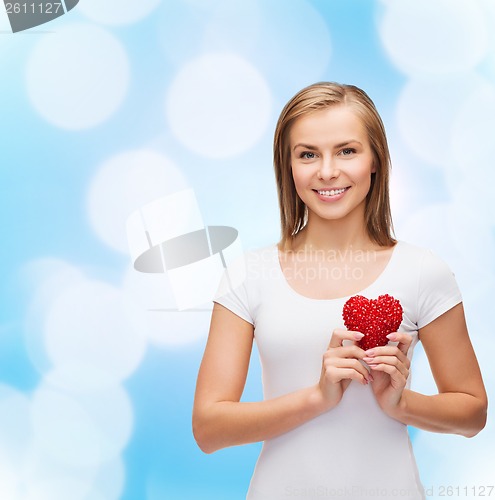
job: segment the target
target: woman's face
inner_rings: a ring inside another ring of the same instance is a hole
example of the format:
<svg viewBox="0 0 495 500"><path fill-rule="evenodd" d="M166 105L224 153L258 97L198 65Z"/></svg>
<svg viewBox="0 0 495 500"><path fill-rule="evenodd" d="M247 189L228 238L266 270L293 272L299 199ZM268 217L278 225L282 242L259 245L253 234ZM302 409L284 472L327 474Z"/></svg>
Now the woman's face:
<svg viewBox="0 0 495 500"><path fill-rule="evenodd" d="M310 220L315 216L325 219L340 219L361 210L364 220L365 202L371 183L371 175L375 170L373 164L373 155L366 131L362 122L351 108L343 105L337 105L300 117L292 125L289 136L292 173L297 193L308 208Z"/></svg>

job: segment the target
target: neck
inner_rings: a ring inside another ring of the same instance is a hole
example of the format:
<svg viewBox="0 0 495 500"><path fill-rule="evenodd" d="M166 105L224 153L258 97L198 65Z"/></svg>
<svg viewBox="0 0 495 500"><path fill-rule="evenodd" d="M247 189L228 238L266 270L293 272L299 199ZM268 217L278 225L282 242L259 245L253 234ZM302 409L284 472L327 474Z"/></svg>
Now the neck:
<svg viewBox="0 0 495 500"><path fill-rule="evenodd" d="M355 211L346 217L333 220L323 219L311 212L308 215L308 222L306 226L296 237L294 243L293 250L337 250L344 251L349 249L360 250L366 250L375 249L376 245L369 237L364 220L364 211Z"/></svg>

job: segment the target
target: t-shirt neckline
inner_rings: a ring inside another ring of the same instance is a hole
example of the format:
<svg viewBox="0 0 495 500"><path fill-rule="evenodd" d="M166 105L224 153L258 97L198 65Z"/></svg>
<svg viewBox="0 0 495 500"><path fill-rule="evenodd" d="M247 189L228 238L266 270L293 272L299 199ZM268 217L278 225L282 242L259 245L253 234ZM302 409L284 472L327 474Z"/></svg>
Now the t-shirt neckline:
<svg viewBox="0 0 495 500"><path fill-rule="evenodd" d="M327 299L320 299L309 297L298 292L290 285L282 270L279 253L278 246L276 243L273 247L274 257L276 268L283 285L290 293L299 298L307 301L316 302L327 303L344 300L356 295L365 295L365 293L377 284L389 271L396 258L398 247L402 245L401 241L398 239L393 249L390 258L382 271L375 279L375 280L364 288L349 295Z"/></svg>

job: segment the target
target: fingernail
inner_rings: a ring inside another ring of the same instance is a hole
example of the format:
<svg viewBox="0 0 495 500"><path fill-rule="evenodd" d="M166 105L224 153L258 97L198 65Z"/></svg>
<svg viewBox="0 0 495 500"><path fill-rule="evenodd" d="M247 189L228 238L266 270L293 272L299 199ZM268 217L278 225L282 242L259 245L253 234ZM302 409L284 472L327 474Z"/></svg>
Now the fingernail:
<svg viewBox="0 0 495 500"><path fill-rule="evenodd" d="M355 332L357 333L354 333L354 338L357 340L361 340L364 336L364 334L359 332Z"/></svg>
<svg viewBox="0 0 495 500"><path fill-rule="evenodd" d="M371 357L375 355L375 351L372 349L368 349L370 350L365 351L365 354L369 357Z"/></svg>
<svg viewBox="0 0 495 500"><path fill-rule="evenodd" d="M368 375L368 379L372 382L374 381L374 379L372 375L371 374L370 372Z"/></svg>
<svg viewBox="0 0 495 500"><path fill-rule="evenodd" d="M363 360L364 362L369 363L374 361L374 358L368 357L364 357Z"/></svg>
<svg viewBox="0 0 495 500"><path fill-rule="evenodd" d="M389 340L394 341L398 340L397 339L397 337L396 333L391 333L386 336Z"/></svg>

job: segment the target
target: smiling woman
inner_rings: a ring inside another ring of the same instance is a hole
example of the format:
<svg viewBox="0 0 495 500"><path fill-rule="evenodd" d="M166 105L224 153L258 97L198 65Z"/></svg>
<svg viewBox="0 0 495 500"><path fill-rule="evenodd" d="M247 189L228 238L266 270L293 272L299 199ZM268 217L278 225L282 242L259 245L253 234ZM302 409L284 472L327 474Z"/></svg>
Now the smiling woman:
<svg viewBox="0 0 495 500"><path fill-rule="evenodd" d="M345 93L339 85L318 85L305 88L288 103L282 112L276 129L274 143L274 162L278 188L282 227L282 246L286 246L292 235L298 232L306 224L307 208L295 186L297 165L296 147L301 148L298 152L309 160L308 155L304 150L304 145L309 145L309 152L317 156L317 146L326 150L326 157L331 152L336 158L369 156L365 161L370 162L369 183L365 213L365 219L370 238L381 245L390 245L395 242L391 235L392 228L388 190L389 180L390 159L385 131L382 121L372 101L362 90L354 86L345 86ZM374 183L378 182L377 189L373 189ZM323 184L324 179L320 179L319 186Z"/></svg>
<svg viewBox="0 0 495 500"><path fill-rule="evenodd" d="M408 435L408 425L429 431L474 436L485 426L487 401L482 378L466 327L460 291L450 269L429 251L393 238L388 189L390 161L384 127L372 101L362 90L350 85L319 83L301 90L283 109L275 131L274 159L281 215L282 237L279 244L245 254L246 281L216 298L207 345L198 378L192 426L199 446L207 453L229 446L264 441L247 496L248 500L279 500L296 496L321 496L353 500L375 496L416 500L425 498ZM356 293L369 298L390 294L401 303L403 314L399 329L387 335L388 345L366 348L359 344L365 333L345 329L342 319L343 305ZM413 349L421 338L439 393L428 397L410 389L410 369ZM248 370L253 340L256 340L262 364L264 401L240 402Z"/></svg>
<svg viewBox="0 0 495 500"><path fill-rule="evenodd" d="M372 151L364 127L361 122L351 110L343 106L335 106L302 117L293 124L289 134L290 142L292 174L297 194L314 216L326 218L352 218L353 216L364 217L366 197L370 189L371 175L375 170Z"/></svg>

